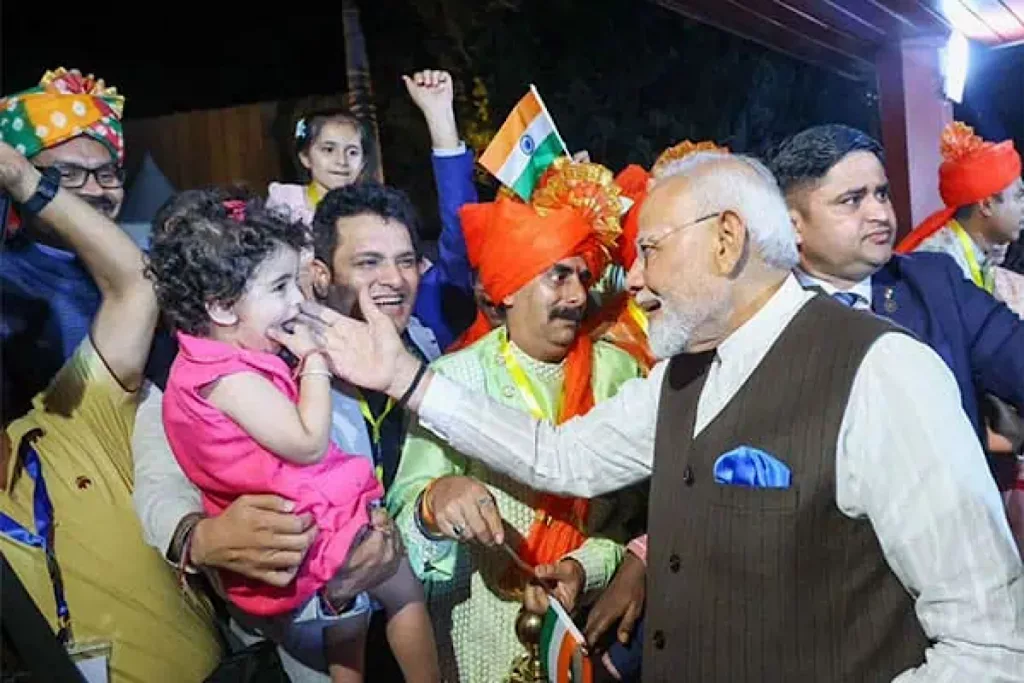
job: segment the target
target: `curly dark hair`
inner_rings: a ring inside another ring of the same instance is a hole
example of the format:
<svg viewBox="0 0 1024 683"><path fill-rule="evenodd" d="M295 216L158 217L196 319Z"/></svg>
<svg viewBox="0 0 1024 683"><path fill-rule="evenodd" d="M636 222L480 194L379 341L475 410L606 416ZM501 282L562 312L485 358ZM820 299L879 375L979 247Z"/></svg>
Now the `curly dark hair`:
<svg viewBox="0 0 1024 683"><path fill-rule="evenodd" d="M809 128L783 141L767 163L775 176L783 193L787 195L809 184L820 180L845 157L853 152L864 151L872 153L884 164L883 148L876 140L864 132L848 126L836 124L828 124Z"/></svg>
<svg viewBox="0 0 1024 683"><path fill-rule="evenodd" d="M329 191L318 204L313 221L313 244L316 258L329 265L333 263L333 256L338 244L337 221L342 218L361 215L374 215L386 221L399 223L408 230L412 244L417 256L421 255L419 239L419 220L416 210L405 193L395 188L372 181L356 183Z"/></svg>
<svg viewBox="0 0 1024 683"><path fill-rule="evenodd" d="M267 209L262 200L251 196L244 200L237 191L209 188L178 193L158 211L146 265L146 274L153 282L158 301L167 320L176 328L186 333L201 336L209 334L210 324L206 306L215 302L228 306L233 305L245 291L249 280L259 265L279 247L284 246L299 250L309 245L308 232L300 223L290 223L277 212Z"/></svg>
<svg viewBox="0 0 1024 683"><path fill-rule="evenodd" d="M249 189L243 186L222 187L218 186L207 186L194 189L184 190L175 194L158 209L152 221L152 234L162 232L166 226L186 215L212 203L221 203L233 200L237 200L247 203L253 200L257 200L258 196Z"/></svg>

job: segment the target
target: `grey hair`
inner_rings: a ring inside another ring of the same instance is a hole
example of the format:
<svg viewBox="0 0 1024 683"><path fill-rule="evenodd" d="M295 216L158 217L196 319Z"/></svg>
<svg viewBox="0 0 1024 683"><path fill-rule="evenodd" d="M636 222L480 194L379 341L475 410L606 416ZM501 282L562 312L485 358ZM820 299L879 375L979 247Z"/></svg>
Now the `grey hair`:
<svg viewBox="0 0 1024 683"><path fill-rule="evenodd" d="M728 210L736 212L745 222L751 242L767 265L782 270L791 270L799 261L796 233L780 188L771 172L759 161L749 156L717 152L696 152L669 164L655 177L655 187L672 177L685 176L691 183L690 190L698 206L698 216ZM722 163L728 161L738 162L734 164Z"/></svg>

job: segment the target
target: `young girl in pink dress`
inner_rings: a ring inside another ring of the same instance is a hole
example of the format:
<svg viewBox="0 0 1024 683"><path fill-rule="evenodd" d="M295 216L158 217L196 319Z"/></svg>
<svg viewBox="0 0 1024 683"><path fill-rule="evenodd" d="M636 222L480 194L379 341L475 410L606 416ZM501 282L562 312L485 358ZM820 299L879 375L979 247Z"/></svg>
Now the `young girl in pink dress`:
<svg viewBox="0 0 1024 683"><path fill-rule="evenodd" d="M274 493L296 502L296 513L312 513L318 532L294 581L281 589L225 571L220 575L229 601L248 615L274 618L275 632L307 633L310 624L324 632L332 681L362 681L362 634L336 619L351 596L332 591L332 581L371 526L371 517L384 494L368 459L345 453L331 443L331 378L325 361L303 326L287 337L288 349L300 361L295 372L281 359L274 332L296 317L302 297L298 288L299 253L306 243L305 231L264 208L259 201L217 201L212 192L210 201L195 201L153 236L148 267L164 314L177 330L180 351L171 369L163 404L165 430L173 451L185 474L200 488L207 513L218 514L241 494ZM420 585L404 557L396 573L367 592L383 605L388 616L387 636L407 681L439 682L436 648ZM277 638L288 648L292 635Z"/></svg>

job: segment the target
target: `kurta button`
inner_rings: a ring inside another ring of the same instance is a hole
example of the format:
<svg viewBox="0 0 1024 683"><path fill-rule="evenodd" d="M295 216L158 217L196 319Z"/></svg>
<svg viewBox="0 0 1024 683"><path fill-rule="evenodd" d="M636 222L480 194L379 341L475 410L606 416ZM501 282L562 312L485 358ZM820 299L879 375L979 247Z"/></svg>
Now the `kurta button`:
<svg viewBox="0 0 1024 683"><path fill-rule="evenodd" d="M681 565L681 558L676 554L672 554L669 559L669 567L672 573L678 573L680 569Z"/></svg>
<svg viewBox="0 0 1024 683"><path fill-rule="evenodd" d="M653 643L655 648L659 650L664 649L665 645L665 637L663 631L659 630L656 630L653 635Z"/></svg>
<svg viewBox="0 0 1024 683"><path fill-rule="evenodd" d="M683 483L687 486L692 486L694 482L695 478L691 467L687 465L682 475Z"/></svg>
<svg viewBox="0 0 1024 683"><path fill-rule="evenodd" d="M515 391L511 386L507 386L503 388L502 394L507 398L511 398L515 395Z"/></svg>

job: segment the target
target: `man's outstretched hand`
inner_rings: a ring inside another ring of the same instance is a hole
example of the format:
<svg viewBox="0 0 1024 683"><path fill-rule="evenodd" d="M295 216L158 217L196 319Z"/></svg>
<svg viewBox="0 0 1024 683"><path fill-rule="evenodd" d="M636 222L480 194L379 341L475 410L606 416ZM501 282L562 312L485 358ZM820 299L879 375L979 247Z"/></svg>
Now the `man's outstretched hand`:
<svg viewBox="0 0 1024 683"><path fill-rule="evenodd" d="M359 293L359 307L364 317L363 321L348 317L313 302L304 302L296 324L308 327L319 346L326 355L332 372L349 383L369 390L383 392L397 399L403 396L412 383L420 367L420 361L407 351L393 322L377 308L366 289ZM429 370L415 395L409 398L407 406L415 411L429 378ZM275 328L267 334L280 343L286 344L289 332Z"/></svg>

